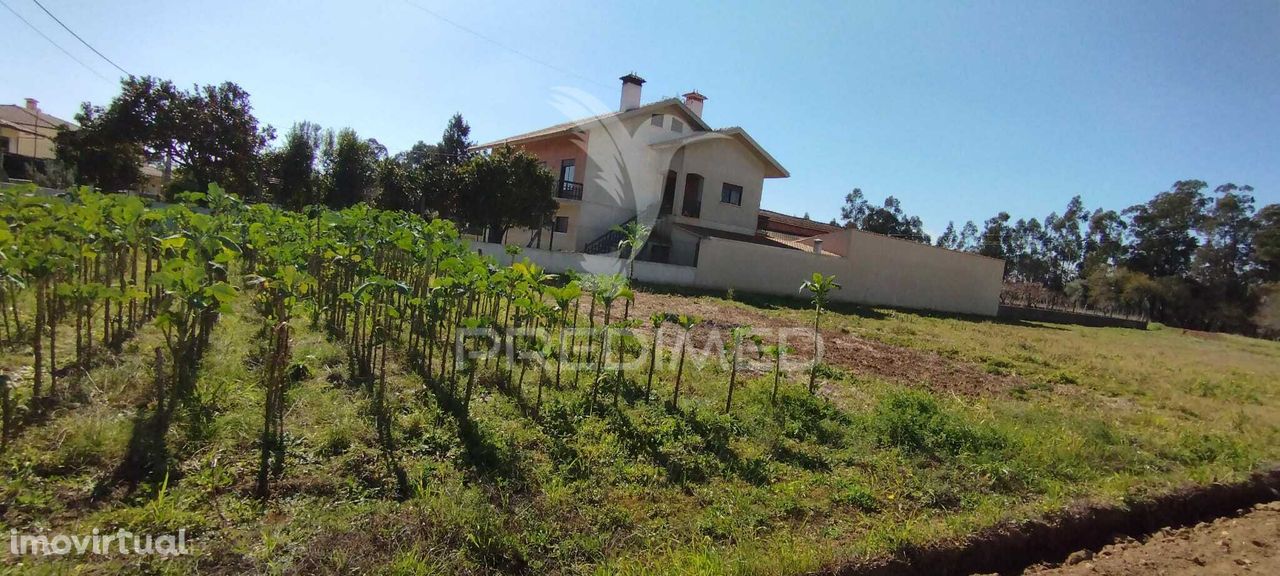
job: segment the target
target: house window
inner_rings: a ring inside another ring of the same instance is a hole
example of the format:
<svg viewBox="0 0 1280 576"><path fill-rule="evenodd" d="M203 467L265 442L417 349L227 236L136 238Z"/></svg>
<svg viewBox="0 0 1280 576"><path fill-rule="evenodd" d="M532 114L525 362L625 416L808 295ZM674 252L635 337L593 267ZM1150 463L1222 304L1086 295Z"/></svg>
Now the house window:
<svg viewBox="0 0 1280 576"><path fill-rule="evenodd" d="M661 127L663 126L664 118L662 114L653 114L650 121L653 126Z"/></svg>
<svg viewBox="0 0 1280 576"><path fill-rule="evenodd" d="M556 216L554 222L553 231L557 233L568 233L569 219L567 216Z"/></svg>
<svg viewBox="0 0 1280 576"><path fill-rule="evenodd" d="M686 176L686 183L684 194L682 209L682 215L684 216L696 218L700 217L700 209L701 203L703 178L700 175L691 173Z"/></svg>
<svg viewBox="0 0 1280 576"><path fill-rule="evenodd" d="M574 159L566 159L561 161L560 176L561 182L575 182L575 172L576 168Z"/></svg>
<svg viewBox="0 0 1280 576"><path fill-rule="evenodd" d="M678 133L682 133L684 127L683 123L679 120L673 118L671 128L671 130Z"/></svg>
<svg viewBox="0 0 1280 576"><path fill-rule="evenodd" d="M722 189L721 202L741 206L742 198L742 187L734 184L724 183Z"/></svg>
<svg viewBox="0 0 1280 576"><path fill-rule="evenodd" d="M5 153L9 152L9 137L0 137L0 153Z"/></svg>

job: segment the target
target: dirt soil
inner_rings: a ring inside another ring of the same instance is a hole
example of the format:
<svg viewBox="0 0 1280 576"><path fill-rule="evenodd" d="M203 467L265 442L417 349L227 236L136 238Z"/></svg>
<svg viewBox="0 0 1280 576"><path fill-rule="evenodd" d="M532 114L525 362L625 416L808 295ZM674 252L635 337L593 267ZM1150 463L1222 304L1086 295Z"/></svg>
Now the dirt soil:
<svg viewBox="0 0 1280 576"><path fill-rule="evenodd" d="M990 374L980 365L947 358L932 352L890 345L834 330L823 330L825 363L840 367L854 374L882 378L904 384L923 387L933 390L970 396L998 393L1025 384L1018 376ZM729 304L723 304L702 298L638 292L630 317L644 319L657 311L698 316L704 323L693 331L691 344L701 347L709 330L716 329L723 334L735 326L749 325L761 330L787 328L806 330L810 328L757 311ZM797 346L796 356L806 359L813 357L807 346Z"/></svg>
<svg viewBox="0 0 1280 576"><path fill-rule="evenodd" d="M1280 501L1256 505L1242 515L1174 530L1164 529L1141 541L1126 538L1102 548L1099 552L1079 551L1072 554L1063 565L1056 566L1034 566L1024 573L1041 576L1099 575L1132 576L1152 574L1191 575L1280 574Z"/></svg>

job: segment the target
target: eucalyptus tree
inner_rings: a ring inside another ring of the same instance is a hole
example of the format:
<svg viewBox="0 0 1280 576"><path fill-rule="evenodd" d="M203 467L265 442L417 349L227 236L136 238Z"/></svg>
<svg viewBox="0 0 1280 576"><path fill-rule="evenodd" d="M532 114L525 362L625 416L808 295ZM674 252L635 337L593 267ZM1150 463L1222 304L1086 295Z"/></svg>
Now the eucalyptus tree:
<svg viewBox="0 0 1280 576"><path fill-rule="evenodd" d="M814 343L812 365L810 369L810 376L808 389L811 394L815 392L816 375L820 342L820 320L823 309L827 302L831 292L842 288L834 276L825 276L820 273L816 272L809 279L805 280L801 286L801 292L807 291L812 295L811 300L814 306L815 314L813 333Z"/></svg>

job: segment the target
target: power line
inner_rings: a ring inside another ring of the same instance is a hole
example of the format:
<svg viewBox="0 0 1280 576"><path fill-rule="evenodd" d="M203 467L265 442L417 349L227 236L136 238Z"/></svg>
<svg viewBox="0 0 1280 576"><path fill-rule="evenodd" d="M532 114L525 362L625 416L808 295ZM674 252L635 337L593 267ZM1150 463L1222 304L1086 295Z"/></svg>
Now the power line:
<svg viewBox="0 0 1280 576"><path fill-rule="evenodd" d="M65 55L92 73L105 81L111 82L111 80L95 69L91 67L78 58L36 27L2 0L0 0L0 4L27 26L59 50Z"/></svg>
<svg viewBox="0 0 1280 576"><path fill-rule="evenodd" d="M39 0L31 0L43 11L63 28L92 51L121 72L127 76L133 76L95 48L82 38L41 4Z"/></svg>
<svg viewBox="0 0 1280 576"><path fill-rule="evenodd" d="M410 0L403 0L409 5L453 27L536 64L602 87L608 88L609 86L575 72L537 58L503 43L446 17L439 13L422 6Z"/></svg>

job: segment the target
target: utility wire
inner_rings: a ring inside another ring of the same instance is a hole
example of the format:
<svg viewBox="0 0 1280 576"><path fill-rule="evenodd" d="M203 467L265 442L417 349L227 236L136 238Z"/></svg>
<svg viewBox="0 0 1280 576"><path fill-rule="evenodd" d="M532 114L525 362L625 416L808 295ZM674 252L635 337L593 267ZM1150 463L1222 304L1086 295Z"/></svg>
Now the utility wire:
<svg viewBox="0 0 1280 576"><path fill-rule="evenodd" d="M537 58L503 43L477 31L461 24L439 13L418 4L410 0L403 0L409 5L451 26L529 61L534 63L598 86L609 88L609 86L597 81L572 71Z"/></svg>
<svg viewBox="0 0 1280 576"><path fill-rule="evenodd" d="M91 45L81 37L41 4L39 0L31 0L43 11L63 28L88 48L122 73L128 76L132 75Z"/></svg>
<svg viewBox="0 0 1280 576"><path fill-rule="evenodd" d="M111 82L111 80L95 69L91 67L71 53L39 29L8 5L4 0L0 0L0 4L27 26L59 50L65 55L93 74L105 81Z"/></svg>

